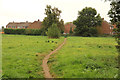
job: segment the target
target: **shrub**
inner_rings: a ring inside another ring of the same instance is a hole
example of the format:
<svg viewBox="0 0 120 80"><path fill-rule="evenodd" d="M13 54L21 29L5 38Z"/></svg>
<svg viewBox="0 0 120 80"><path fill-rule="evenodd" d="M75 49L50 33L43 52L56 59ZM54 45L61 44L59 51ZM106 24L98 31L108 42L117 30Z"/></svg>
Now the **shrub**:
<svg viewBox="0 0 120 80"><path fill-rule="evenodd" d="M51 38L59 38L60 36L60 31L57 26L58 25L53 23L51 27L49 28L48 29L48 37Z"/></svg>
<svg viewBox="0 0 120 80"><path fill-rule="evenodd" d="M25 32L26 35L41 35L42 32L41 29L26 29Z"/></svg>
<svg viewBox="0 0 120 80"><path fill-rule="evenodd" d="M7 34L25 34L25 29L4 29L4 33Z"/></svg>
<svg viewBox="0 0 120 80"><path fill-rule="evenodd" d="M31 35L41 35L42 31L41 29L4 29L5 34L18 34Z"/></svg>
<svg viewBox="0 0 120 80"><path fill-rule="evenodd" d="M75 29L75 35L78 36L89 37L96 36L94 37L98 36L98 33L96 27L92 27L84 26L83 27L82 26L80 30L79 28L79 31Z"/></svg>

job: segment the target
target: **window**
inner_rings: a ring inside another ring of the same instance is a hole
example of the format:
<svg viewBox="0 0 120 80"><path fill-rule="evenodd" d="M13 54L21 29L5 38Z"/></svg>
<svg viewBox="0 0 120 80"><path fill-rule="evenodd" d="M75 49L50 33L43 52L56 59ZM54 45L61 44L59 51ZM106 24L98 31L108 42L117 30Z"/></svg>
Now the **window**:
<svg viewBox="0 0 120 80"><path fill-rule="evenodd" d="M21 28L19 25L17 28Z"/></svg>
<svg viewBox="0 0 120 80"><path fill-rule="evenodd" d="M111 26L110 29L114 29L114 26Z"/></svg>
<svg viewBox="0 0 120 80"><path fill-rule="evenodd" d="M28 26L25 26L26 29Z"/></svg>
<svg viewBox="0 0 120 80"><path fill-rule="evenodd" d="M14 26L12 26L12 28L17 28Z"/></svg>
<svg viewBox="0 0 120 80"><path fill-rule="evenodd" d="M11 26L8 26L8 28L11 28Z"/></svg>

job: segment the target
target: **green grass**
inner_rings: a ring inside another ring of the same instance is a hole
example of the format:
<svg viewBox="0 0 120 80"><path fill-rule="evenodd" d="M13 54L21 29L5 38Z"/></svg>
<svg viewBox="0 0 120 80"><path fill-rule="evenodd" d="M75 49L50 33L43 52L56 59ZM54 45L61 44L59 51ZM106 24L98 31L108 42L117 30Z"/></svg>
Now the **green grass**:
<svg viewBox="0 0 120 80"><path fill-rule="evenodd" d="M62 49L57 52L50 57L49 61L50 71L53 76L59 78L116 78L118 75L118 54L116 49L115 46L117 44L114 38L110 37L68 37L67 42Z"/></svg>
<svg viewBox="0 0 120 80"><path fill-rule="evenodd" d="M18 35L2 35L2 71L3 69L2 73L2 77L5 78L43 78L43 74L41 65L42 63L42 61L45 55L50 54L48 53L52 51L51 50L56 48L56 47L62 43L64 38L63 37L59 39L48 39L46 35L46 37L40 36L34 36ZM54 41L54 43L50 42L46 42L47 40L52 41ZM56 42L58 43L55 43Z"/></svg>

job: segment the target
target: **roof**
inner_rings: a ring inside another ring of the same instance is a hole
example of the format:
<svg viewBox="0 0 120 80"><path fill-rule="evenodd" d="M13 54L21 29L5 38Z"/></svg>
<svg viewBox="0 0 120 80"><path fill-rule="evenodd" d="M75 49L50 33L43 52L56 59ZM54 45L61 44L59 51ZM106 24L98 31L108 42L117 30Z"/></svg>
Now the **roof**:
<svg viewBox="0 0 120 80"><path fill-rule="evenodd" d="M32 22L10 22L5 26L29 26L31 23Z"/></svg>
<svg viewBox="0 0 120 80"><path fill-rule="evenodd" d="M71 27L75 27L73 28L77 27L71 22L69 22L65 24L65 26L69 25Z"/></svg>

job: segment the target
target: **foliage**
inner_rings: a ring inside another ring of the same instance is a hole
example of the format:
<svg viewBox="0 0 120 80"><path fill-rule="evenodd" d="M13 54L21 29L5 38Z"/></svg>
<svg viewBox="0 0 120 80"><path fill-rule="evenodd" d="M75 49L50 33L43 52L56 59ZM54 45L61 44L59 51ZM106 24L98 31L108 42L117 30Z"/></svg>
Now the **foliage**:
<svg viewBox="0 0 120 80"><path fill-rule="evenodd" d="M4 26L2 26L2 29L4 29Z"/></svg>
<svg viewBox="0 0 120 80"><path fill-rule="evenodd" d="M48 28L48 37L51 38L59 38L60 36L60 31L58 27L57 28L57 24L52 24L52 27Z"/></svg>
<svg viewBox="0 0 120 80"><path fill-rule="evenodd" d="M108 14L111 19L111 21L114 25L115 23L117 28L115 31L116 32L115 35L116 33L115 37L118 44L117 46L116 44L116 47L119 53L119 56L118 54L119 59L118 62L119 60L118 64L119 62L118 66L120 66L120 1L112 1L110 5L111 5L111 9L109 10ZM119 69L119 75L118 73L120 79L120 67Z"/></svg>
<svg viewBox="0 0 120 80"><path fill-rule="evenodd" d="M19 35L11 35L3 34L2 37L2 78L6 79L9 78L22 78L20 79L25 78L43 78L44 76L43 77L43 72L42 72L43 70L41 65L42 63L43 58L51 51L52 48L54 50L55 49L63 42L64 38L56 39L48 39L45 35L44 37L42 36L35 36ZM56 43L57 41L57 45ZM48 42L49 41L51 42Z"/></svg>
<svg viewBox="0 0 120 80"><path fill-rule="evenodd" d="M80 28L78 32L77 28L75 28L75 33L76 31L75 35L80 36L89 37L94 36L98 36L98 33L96 27L92 27L85 26L81 27L81 30Z"/></svg>
<svg viewBox="0 0 120 80"><path fill-rule="evenodd" d="M59 78L114 78L118 77L118 68L119 70L118 61L118 54L116 49L115 46L117 44L114 39L113 37L69 37L67 40L67 44L65 45L64 46L61 50L57 51L57 53L52 55L49 60L48 63L50 67L51 75L52 73L54 77Z"/></svg>
<svg viewBox="0 0 120 80"><path fill-rule="evenodd" d="M41 35L42 31L42 29L4 29L5 34L16 34L29 35Z"/></svg>
<svg viewBox="0 0 120 80"><path fill-rule="evenodd" d="M60 32L64 31L64 23L63 19L60 20L61 9L60 11L59 9L54 7L53 9L50 5L47 5L45 11L45 15L48 17L45 17L42 24L44 27L44 32L47 32L49 27L51 27L53 23L57 24L57 27L62 31Z"/></svg>
<svg viewBox="0 0 120 80"><path fill-rule="evenodd" d="M41 29L26 29L25 32L26 35L41 35L42 31Z"/></svg>
<svg viewBox="0 0 120 80"><path fill-rule="evenodd" d="M89 36L88 34L92 34L93 35L89 35L91 36L95 36L91 33L91 31L89 32L87 31L92 30L94 29L92 28L93 26L95 30L95 27L101 25L102 20L99 13L97 16L97 12L94 8L88 7L85 8L81 11L78 12L78 16L79 14L78 18L74 21L73 22L74 25L76 25L76 27L75 31L76 35L84 36L88 36L87 35ZM97 34L96 32L95 34Z"/></svg>
<svg viewBox="0 0 120 80"><path fill-rule="evenodd" d="M70 28L70 34L72 34L73 33L72 28L71 26Z"/></svg>
<svg viewBox="0 0 120 80"><path fill-rule="evenodd" d="M25 34L25 29L4 29L4 33L7 34Z"/></svg>
<svg viewBox="0 0 120 80"><path fill-rule="evenodd" d="M111 19L110 22L111 20L112 24L116 24L117 29L116 32L117 36L116 34L116 40L118 44L119 47L120 45L120 14L119 16L120 12L120 1L117 2L113 1L112 1L110 5L111 5L111 9L109 10L108 14Z"/></svg>

